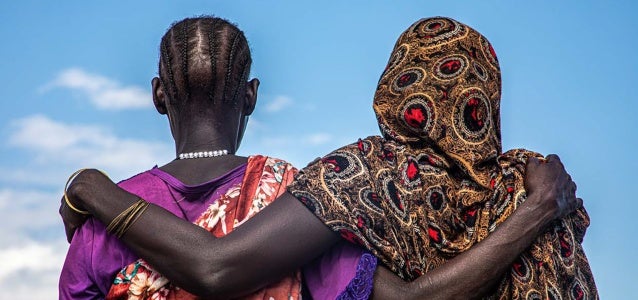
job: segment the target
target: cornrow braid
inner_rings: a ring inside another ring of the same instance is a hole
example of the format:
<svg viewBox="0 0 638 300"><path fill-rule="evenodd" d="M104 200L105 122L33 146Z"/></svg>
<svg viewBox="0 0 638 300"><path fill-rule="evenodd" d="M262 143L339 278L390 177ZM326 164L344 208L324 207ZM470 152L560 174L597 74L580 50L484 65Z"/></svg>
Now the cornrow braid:
<svg viewBox="0 0 638 300"><path fill-rule="evenodd" d="M220 50L220 43L218 39L214 38L216 34L218 34L217 30L217 25L221 23L221 19L213 19L211 23L211 27L208 32L209 46L209 56L214 57ZM211 77L210 81L213 86L216 81L217 75L216 77L217 72L216 67L216 60L211 58ZM209 98L214 104L214 91L215 90L211 89L208 94L209 94Z"/></svg>
<svg viewBox="0 0 638 300"><path fill-rule="evenodd" d="M177 97L177 93L176 86L172 69L172 62L169 48L167 47L168 39L166 35L165 35L161 42L160 61L160 80L165 87L169 89L167 92L170 101L174 101ZM162 74L162 70L166 70L168 74L169 80L169 86L165 85ZM164 66L162 68L162 61Z"/></svg>
<svg viewBox="0 0 638 300"><path fill-rule="evenodd" d="M227 95L227 89L231 74L233 70L235 57L234 56L237 46L237 42L240 35L238 31L234 31L236 32L233 32L233 38L230 39L232 42L229 50L227 62L225 79L223 91L225 96Z"/></svg>
<svg viewBox="0 0 638 300"><path fill-rule="evenodd" d="M162 39L160 50L160 79L170 93L170 101L180 105L192 99L207 99L213 104L220 100L231 103L237 103L238 89L244 85L249 73L251 60L249 47L243 32L234 25L221 18L203 16L196 18L188 18L173 24Z"/></svg>
<svg viewBox="0 0 638 300"><path fill-rule="evenodd" d="M188 101L190 98L190 83L188 77L188 54L189 50L188 39L189 41L188 32L188 22L184 22L182 25L180 38L181 38L180 45L181 43L180 52L181 56L182 72L183 80L185 88L186 98L185 100Z"/></svg>
<svg viewBox="0 0 638 300"><path fill-rule="evenodd" d="M241 68L241 72L237 74L239 74L241 79L240 78L239 84L237 84L234 90L233 94L232 99L236 99L237 96L239 91L242 86L241 83L247 79L249 75L250 67L251 63L251 59L249 55L239 55L239 56L241 60L238 64ZM240 54L243 54L244 51L247 51L247 47L241 50ZM238 104L238 101L234 103Z"/></svg>

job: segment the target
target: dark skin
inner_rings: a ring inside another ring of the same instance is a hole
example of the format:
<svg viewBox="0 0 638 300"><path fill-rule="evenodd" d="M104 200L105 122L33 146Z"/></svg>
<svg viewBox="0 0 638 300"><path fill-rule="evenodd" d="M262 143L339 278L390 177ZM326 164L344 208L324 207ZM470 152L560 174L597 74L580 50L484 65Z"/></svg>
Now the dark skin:
<svg viewBox="0 0 638 300"><path fill-rule="evenodd" d="M121 238L129 247L174 283L188 291L201 296L224 299L245 295L278 280L326 251L341 239L289 193L285 193L261 212L224 238L216 238L205 230L185 220L180 219L158 206L151 205ZM551 154L545 162L530 158L525 184L529 198L503 223L483 241L438 268L427 273L411 283L405 282L384 267L379 267L375 274L373 299L468 299L477 298L491 291L513 262L553 220L564 216L583 204L575 195L575 186L557 156ZM159 80L153 79L154 104L159 112L168 116L178 153L199 150L203 144L208 149L223 149L236 150L242 137L246 118L253 110L256 100L258 82L255 78L247 83L242 106L236 111L224 114L224 126L216 126L206 123L217 115L195 117L186 110L179 110L169 105ZM121 189L97 170L88 170L81 173L70 185L68 194L73 204L89 211L95 217L107 225L121 212L137 201L137 197ZM230 155L222 157L176 160L161 168L187 184L201 183L217 176L246 161L245 157ZM69 241L85 219L68 208L63 202L60 209Z"/></svg>

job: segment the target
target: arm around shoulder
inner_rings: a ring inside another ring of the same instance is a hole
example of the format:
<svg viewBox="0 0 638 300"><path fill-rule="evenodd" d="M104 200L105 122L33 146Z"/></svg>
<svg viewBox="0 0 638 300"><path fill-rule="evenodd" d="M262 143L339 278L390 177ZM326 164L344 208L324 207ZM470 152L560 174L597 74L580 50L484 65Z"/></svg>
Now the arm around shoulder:
<svg viewBox="0 0 638 300"><path fill-rule="evenodd" d="M248 294L282 278L308 262L326 250L340 238L330 230L293 196L286 192L270 205L234 231L222 238L217 238L204 229L184 220L157 206L151 205L128 230L122 239L130 248L175 284L192 293L202 296L227 298ZM70 188L69 193L97 218L105 224L109 224L118 214L137 202L137 197L123 190L98 172L83 172L76 180L80 186Z"/></svg>

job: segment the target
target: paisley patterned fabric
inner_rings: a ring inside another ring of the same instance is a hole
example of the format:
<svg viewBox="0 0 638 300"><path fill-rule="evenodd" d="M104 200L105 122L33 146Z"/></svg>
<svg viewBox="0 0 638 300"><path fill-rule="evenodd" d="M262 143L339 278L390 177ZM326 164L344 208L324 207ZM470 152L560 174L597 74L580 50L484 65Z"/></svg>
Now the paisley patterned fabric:
<svg viewBox="0 0 638 300"><path fill-rule="evenodd" d="M258 155L250 157L242 183L232 187L219 199L207 209L195 223L218 237L226 235L267 206L285 191L285 186L291 182L296 171L290 164L284 161L268 157ZM151 267L143 259L139 260L122 269L117 275L106 299L151 299L155 300L172 299L201 299L174 285ZM241 299L291 300L300 299L301 285L301 273L297 271L278 282Z"/></svg>
<svg viewBox="0 0 638 300"><path fill-rule="evenodd" d="M448 18L438 17L418 20L399 37L388 64L379 81L373 105L383 137L373 136L339 149L302 169L288 189L328 226L344 238L369 250L393 271L406 280L412 280L433 269L482 240L509 216L526 198L524 187L525 164L528 158L540 154L520 149L502 153L500 130L500 94L501 84L499 62L488 40L469 26ZM595 283L581 244L590 219L582 208L555 224L518 258L491 298L504 299L598 299Z"/></svg>

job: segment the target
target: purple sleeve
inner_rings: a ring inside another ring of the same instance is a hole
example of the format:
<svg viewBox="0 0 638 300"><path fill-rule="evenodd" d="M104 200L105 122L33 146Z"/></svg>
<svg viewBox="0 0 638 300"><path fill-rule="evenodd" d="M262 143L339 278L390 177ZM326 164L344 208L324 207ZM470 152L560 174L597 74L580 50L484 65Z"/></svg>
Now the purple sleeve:
<svg viewBox="0 0 638 300"><path fill-rule="evenodd" d="M63 300L70 299L95 299L105 296L99 289L94 279L93 273L91 269L91 261L93 245L93 240L94 224L92 219L89 219L84 225L77 230L70 244L60 277L59 282L59 299Z"/></svg>
<svg viewBox="0 0 638 300"><path fill-rule="evenodd" d="M90 299L103 298L108 292L116 275L123 267L136 260L137 256L115 237L106 233L105 226L95 219L89 218L75 234L70 245L60 278L59 285L59 299Z"/></svg>
<svg viewBox="0 0 638 300"><path fill-rule="evenodd" d="M368 299L372 291L373 285L373 278L377 263L377 258L361 248L346 242L341 242L333 247L332 249L304 268L304 275L308 289L313 299Z"/></svg>

